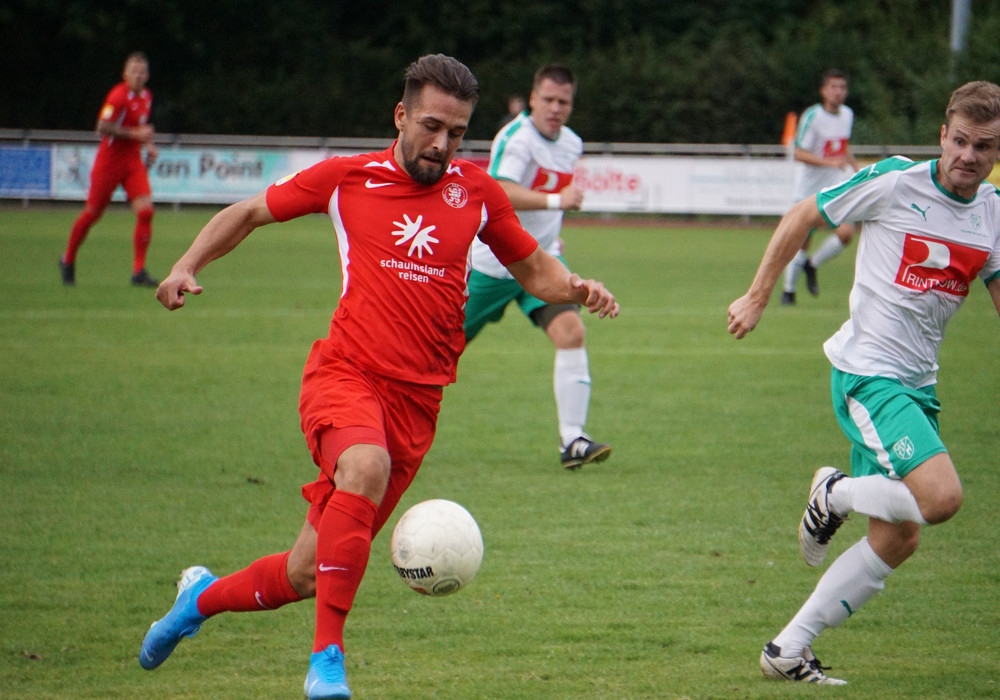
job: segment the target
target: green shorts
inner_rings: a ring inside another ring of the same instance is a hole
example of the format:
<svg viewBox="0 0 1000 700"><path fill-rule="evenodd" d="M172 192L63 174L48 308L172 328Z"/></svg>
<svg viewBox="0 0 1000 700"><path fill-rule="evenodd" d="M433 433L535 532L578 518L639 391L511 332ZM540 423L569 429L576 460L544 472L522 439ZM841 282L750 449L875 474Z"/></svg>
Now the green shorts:
<svg viewBox="0 0 1000 700"><path fill-rule="evenodd" d="M938 419L940 404L933 385L911 390L896 379L852 375L833 368L831 378L831 391L834 410L842 430L852 443L851 468L854 477L878 474L900 480L913 469L934 455L947 451L939 436Z"/></svg>
<svg viewBox="0 0 1000 700"><path fill-rule="evenodd" d="M561 311L580 308L576 305L550 305L526 292L515 279L498 279L473 270L470 275L468 283L469 293L465 310L464 332L467 341L472 340L488 323L500 321L509 302L516 302L522 312L537 326L545 327L554 316ZM541 309L552 310L552 314L539 314Z"/></svg>

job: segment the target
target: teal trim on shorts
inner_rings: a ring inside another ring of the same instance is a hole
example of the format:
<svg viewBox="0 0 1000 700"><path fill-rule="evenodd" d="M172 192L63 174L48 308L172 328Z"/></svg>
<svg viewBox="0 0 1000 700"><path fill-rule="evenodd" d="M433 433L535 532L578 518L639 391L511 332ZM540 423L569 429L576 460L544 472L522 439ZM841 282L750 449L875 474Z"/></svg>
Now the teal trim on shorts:
<svg viewBox="0 0 1000 700"><path fill-rule="evenodd" d="M501 319L508 304L516 302L521 311L533 324L537 326L531 314L548 304L526 292L516 280L494 278L472 269L468 283L469 295L466 302L464 328L466 341L473 339L488 323L497 322ZM560 261L565 262L561 256L557 256Z"/></svg>
<svg viewBox="0 0 1000 700"><path fill-rule="evenodd" d="M917 389L907 387L897 380L883 377L853 375L833 368L831 376L831 393L835 414L842 430L852 443L851 464L852 475L856 477L877 474L896 479L902 478L915 468L933 456L947 451L939 435L938 417L941 407L933 385Z"/></svg>

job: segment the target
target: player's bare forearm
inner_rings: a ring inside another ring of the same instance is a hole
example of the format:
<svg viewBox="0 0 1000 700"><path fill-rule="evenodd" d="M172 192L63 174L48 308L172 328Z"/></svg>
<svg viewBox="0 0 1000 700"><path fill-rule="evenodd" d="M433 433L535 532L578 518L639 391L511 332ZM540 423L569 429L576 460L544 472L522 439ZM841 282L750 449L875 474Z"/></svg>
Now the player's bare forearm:
<svg viewBox="0 0 1000 700"><path fill-rule="evenodd" d="M769 300L774 287L785 268L801 248L811 229L827 225L817 206L816 197L812 196L794 205L779 223L768 245L753 281L746 294L733 302L728 311L728 331L738 339L743 338L756 327Z"/></svg>
<svg viewBox="0 0 1000 700"><path fill-rule="evenodd" d="M536 191L509 180L502 179L497 181L504 190L516 210L538 210L556 208L563 210L578 210L582 205L584 195L583 190L573 184L568 185L557 193ZM550 203L550 197L556 197L557 207Z"/></svg>
<svg viewBox="0 0 1000 700"><path fill-rule="evenodd" d="M618 315L620 308L612 293L600 282L589 279L583 279L571 272L557 259L537 247L534 252L523 260L508 266L509 270L522 287L532 295L550 304L564 304L569 303L580 304L586 307L590 313L596 313L601 318L608 316L613 318Z"/></svg>
<svg viewBox="0 0 1000 700"><path fill-rule="evenodd" d="M267 208L264 192L230 206L216 214L201 231L188 249L174 265L157 290L157 298L167 309L172 310L183 306L185 293L199 294L203 291L194 277L211 262L230 252L256 228L275 221Z"/></svg>
<svg viewBox="0 0 1000 700"><path fill-rule="evenodd" d="M144 143L151 143L155 134L155 130L153 126L148 124L132 127L122 126L112 121L102 119L97 122L96 130L99 134L138 141Z"/></svg>
<svg viewBox="0 0 1000 700"><path fill-rule="evenodd" d="M540 210L547 208L547 199L545 193L532 190L513 181L500 179L498 182L507 195L512 204L516 210Z"/></svg>
<svg viewBox="0 0 1000 700"><path fill-rule="evenodd" d="M987 285L987 288L991 296L991 298L998 313L1000 316L1000 277L992 279Z"/></svg>

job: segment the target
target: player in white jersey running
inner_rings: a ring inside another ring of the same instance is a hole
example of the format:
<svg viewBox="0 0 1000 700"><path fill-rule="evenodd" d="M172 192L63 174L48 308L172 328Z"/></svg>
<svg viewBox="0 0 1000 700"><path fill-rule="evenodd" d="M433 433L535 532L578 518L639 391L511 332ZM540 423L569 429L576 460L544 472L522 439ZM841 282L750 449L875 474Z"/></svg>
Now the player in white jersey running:
<svg viewBox="0 0 1000 700"><path fill-rule="evenodd" d="M796 204L778 225L748 293L729 306L728 330L741 339L757 326L779 275L813 227L850 220L862 221L865 233L860 239L848 321L823 345L832 368L832 397L839 424L852 444L851 478L832 467L821 467L813 476L806 510L799 527L800 550L809 566L822 564L831 537L852 511L870 518L867 535L839 556L821 578L810 598L781 632L764 647L760 660L763 673L771 677L838 685L846 681L827 677L811 649L812 642L825 629L839 625L884 587L884 579L917 550L922 525L945 522L959 510L963 496L960 479L938 432L939 403L935 390L939 351L946 325L961 306L977 277L984 282L1000 315L1000 192L984 181L1000 157L1000 86L982 81L965 84L952 94L940 135L941 155L938 160L917 163L894 157L864 169L847 181Z"/></svg>
<svg viewBox="0 0 1000 700"><path fill-rule="evenodd" d="M820 89L821 103L813 105L804 111L799 121L794 146L796 173L793 197L794 202L803 200L825 188L840 183L859 169L859 164L851 152L849 144L853 127L853 111L844 102L848 94L846 73L838 69L829 69L822 74ZM808 256L809 238L786 268L782 303L788 305L795 304L796 284L802 272L806 273L808 291L815 296L819 291L816 269L843 251L855 235L856 227L852 221L845 221L835 228L812 256Z"/></svg>
<svg viewBox="0 0 1000 700"><path fill-rule="evenodd" d="M550 63L535 72L528 110L500 129L492 144L489 171L507 193L524 228L538 240L540 248L561 259L560 233L564 210L580 209L584 192L573 183L574 168L583 151L582 139L565 125L572 111L576 84L574 74L564 66ZM472 268L464 329L467 341L475 337L488 323L500 320L508 304L515 302L534 324L544 330L555 347L554 387L560 436L561 463L564 468L577 469L585 464L603 461L610 455L611 446L593 441L584 431L591 393L591 380L585 342L585 329L577 305L550 305L527 293L513 278L488 247L474 242L472 252Z"/></svg>

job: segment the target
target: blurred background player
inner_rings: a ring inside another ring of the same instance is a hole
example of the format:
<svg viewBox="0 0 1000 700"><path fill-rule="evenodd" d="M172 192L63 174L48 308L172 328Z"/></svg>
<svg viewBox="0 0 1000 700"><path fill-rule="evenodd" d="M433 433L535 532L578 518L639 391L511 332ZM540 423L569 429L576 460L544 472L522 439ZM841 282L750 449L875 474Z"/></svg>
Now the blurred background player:
<svg viewBox="0 0 1000 700"><path fill-rule="evenodd" d="M848 94L847 74L838 69L828 69L821 77L820 94L822 102L806 109L799 120L794 146L794 157L797 163L793 200L798 202L829 186L840 183L860 168L850 149L849 143L853 126L853 111L844 102ZM816 269L841 253L856 233L856 226L850 222L840 224L824 241L812 256L807 255L810 238L785 270L785 284L781 302L787 305L794 304L797 281L802 272L806 274L808 291L815 296L819 293Z"/></svg>
<svg viewBox="0 0 1000 700"><path fill-rule="evenodd" d="M147 168L155 162L159 152L153 142L154 128L149 122L153 96L145 86L149 78L149 61L142 52L134 52L127 57L122 74L123 81L109 91L100 112L96 129L102 136L90 175L90 184L85 206L72 227L67 247L59 262L63 284L69 286L75 285L75 265L77 253L93 225L100 219L111 200L115 189L121 184L136 215L136 223L133 236L133 265L131 283L136 286L155 287L159 284L145 269L146 254L151 240L153 207ZM146 158L141 157L143 146L146 150Z"/></svg>
<svg viewBox="0 0 1000 700"><path fill-rule="evenodd" d="M899 156L878 162L837 188L825 190L794 205L778 225L748 292L729 307L729 330L738 340L756 328L779 275L814 226L851 220L865 222L857 254L855 281L850 294L850 317L823 346L831 365L831 393L836 417L851 446L851 478L831 466L815 471L798 533L801 553L810 567L822 564L833 535L852 511L868 518L867 535L846 550L831 564L797 614L762 650L759 663L766 677L841 686L845 681L827 676L810 647L823 631L843 623L883 588L889 575L917 551L922 525L942 523L957 514L963 499L962 483L939 433L940 402L936 394L939 352L947 324L963 305L977 278L984 283L1000 315L1000 198L995 187L985 181L1000 156L1000 86L980 80L963 86L953 92L940 134L940 159L915 163ZM877 649L866 658L878 660Z"/></svg>
<svg viewBox="0 0 1000 700"><path fill-rule="evenodd" d="M497 126L502 127L521 115L527 107L524 99L521 95L514 94L509 97L507 111Z"/></svg>
<svg viewBox="0 0 1000 700"><path fill-rule="evenodd" d="M501 129L492 143L489 172L507 193L523 225L538 241L541 247L562 260L560 233L564 210L578 210L583 203L583 191L572 183L575 165L583 153L583 141L566 124L572 112L576 83L573 73L564 66L551 64L536 70L529 99L529 111L522 113ZM578 305L550 305L534 297L523 289L485 244L477 240L473 244L469 296L466 308L465 333L467 341L475 337L487 323L499 321L509 303L515 302L534 324L545 331L555 347L554 389L561 442L561 463L566 469L576 469L587 463L604 461L612 453L609 445L595 442L584 432L591 392L591 381L585 342L585 327L580 317Z"/></svg>

